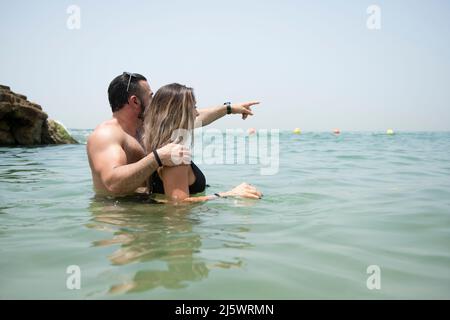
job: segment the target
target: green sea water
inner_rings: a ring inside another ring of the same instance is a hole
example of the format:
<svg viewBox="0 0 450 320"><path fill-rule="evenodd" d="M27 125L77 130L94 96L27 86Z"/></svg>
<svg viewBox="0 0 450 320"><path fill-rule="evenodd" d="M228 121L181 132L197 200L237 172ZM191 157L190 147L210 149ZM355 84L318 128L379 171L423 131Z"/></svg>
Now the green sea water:
<svg viewBox="0 0 450 320"><path fill-rule="evenodd" d="M70 130L82 144L26 148L0 148L0 298L67 299L337 299L383 299L450 298L450 132L399 132L392 136L374 132L344 132L337 136L329 133L306 133L298 135L282 131L279 141L279 169L276 175L260 175L260 164L225 165L200 164L209 185L207 194L226 190L244 181L254 184L265 194L262 200L222 199L189 206L173 206L153 203L149 199L133 197L116 199L94 197L84 144L90 130ZM67 266L78 265L81 271L81 289L67 289ZM367 268L373 264L380 268L380 289L369 290Z"/></svg>

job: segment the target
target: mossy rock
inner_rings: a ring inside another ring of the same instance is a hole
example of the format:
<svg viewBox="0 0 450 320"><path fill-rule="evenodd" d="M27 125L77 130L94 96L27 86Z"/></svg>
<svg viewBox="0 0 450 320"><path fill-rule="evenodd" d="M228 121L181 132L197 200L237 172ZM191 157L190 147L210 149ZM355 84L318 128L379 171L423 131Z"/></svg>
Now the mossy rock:
<svg viewBox="0 0 450 320"><path fill-rule="evenodd" d="M0 85L0 145L31 145L54 144L74 144L79 142L72 138L64 126L56 121L48 119L48 115L44 112L39 104L28 101L26 96L12 92L8 86Z"/></svg>
<svg viewBox="0 0 450 320"><path fill-rule="evenodd" d="M10 126L7 121L3 120L0 120L0 131L8 131L10 130Z"/></svg>
<svg viewBox="0 0 450 320"><path fill-rule="evenodd" d="M8 131L6 131L0 130L0 146L8 146L15 145L17 144L15 140L13 134Z"/></svg>
<svg viewBox="0 0 450 320"><path fill-rule="evenodd" d="M44 123L42 135L42 143L45 144L79 144L69 133L64 126L57 122L51 119L46 119L48 120Z"/></svg>

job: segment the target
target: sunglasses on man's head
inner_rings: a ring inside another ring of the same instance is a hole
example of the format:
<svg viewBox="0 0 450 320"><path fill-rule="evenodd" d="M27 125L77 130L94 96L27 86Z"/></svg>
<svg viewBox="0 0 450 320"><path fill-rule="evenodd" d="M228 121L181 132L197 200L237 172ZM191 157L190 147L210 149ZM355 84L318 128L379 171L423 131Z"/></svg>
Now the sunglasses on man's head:
<svg viewBox="0 0 450 320"><path fill-rule="evenodd" d="M126 92L130 91L129 90L129 87L131 82L131 78L133 77L137 77L138 76L134 73L127 72L123 72L123 75L128 75L129 77L129 79Z"/></svg>

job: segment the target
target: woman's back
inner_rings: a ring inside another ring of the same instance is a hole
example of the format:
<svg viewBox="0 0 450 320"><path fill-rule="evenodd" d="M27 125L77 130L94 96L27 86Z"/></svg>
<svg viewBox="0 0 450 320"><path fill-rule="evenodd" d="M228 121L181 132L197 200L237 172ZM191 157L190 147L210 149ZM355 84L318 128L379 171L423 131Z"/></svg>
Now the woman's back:
<svg viewBox="0 0 450 320"><path fill-rule="evenodd" d="M204 191L206 186L206 179L204 175L200 169L192 162L190 166L191 166L192 172L195 178L195 181L189 185L189 194L193 194L200 193ZM152 193L165 194L164 184L159 175L157 171L152 174L150 178L149 185L151 188Z"/></svg>

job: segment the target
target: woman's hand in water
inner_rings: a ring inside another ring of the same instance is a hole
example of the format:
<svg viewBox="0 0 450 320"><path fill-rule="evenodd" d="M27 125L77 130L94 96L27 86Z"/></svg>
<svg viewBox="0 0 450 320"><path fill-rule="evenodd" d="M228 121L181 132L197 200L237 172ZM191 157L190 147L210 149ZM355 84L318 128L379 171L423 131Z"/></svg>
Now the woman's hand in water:
<svg viewBox="0 0 450 320"><path fill-rule="evenodd" d="M238 197L254 199L261 199L262 193L256 189L256 187L246 183L242 183L231 190L227 192L221 192L214 195L218 195L222 197ZM196 197L191 197L185 198L182 200L191 203L204 201L211 200L217 198L214 196L198 196Z"/></svg>
<svg viewBox="0 0 450 320"><path fill-rule="evenodd" d="M263 196L261 192L257 190L257 188L251 185L244 182L231 190L227 192L219 194L222 196L231 196L247 198L255 199L259 199Z"/></svg>

